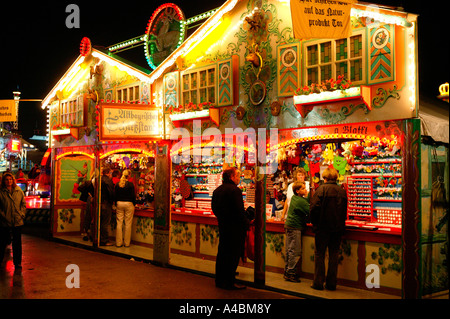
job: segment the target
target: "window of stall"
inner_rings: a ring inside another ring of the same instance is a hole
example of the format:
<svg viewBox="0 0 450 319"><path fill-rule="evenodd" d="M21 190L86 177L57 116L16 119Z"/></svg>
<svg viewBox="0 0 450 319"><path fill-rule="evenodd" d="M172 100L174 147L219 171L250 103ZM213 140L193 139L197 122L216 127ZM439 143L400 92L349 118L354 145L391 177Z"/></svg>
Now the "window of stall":
<svg viewBox="0 0 450 319"><path fill-rule="evenodd" d="M139 102L140 100L140 94L139 85L132 85L125 87L117 88L116 93L117 101L128 102Z"/></svg>
<svg viewBox="0 0 450 319"><path fill-rule="evenodd" d="M310 85L314 83L320 83L332 79L338 79L338 76L342 76L356 84L362 84L365 78L363 66L365 62L364 49L364 45L365 37L363 32L359 31L354 33L351 37L333 40L322 40L307 42L305 45L305 65L306 85Z"/></svg>
<svg viewBox="0 0 450 319"><path fill-rule="evenodd" d="M172 198L171 203L176 210L189 213L196 213L206 215L212 214L211 207L211 202L213 191L222 184L222 173L224 169L229 166L234 166L241 170L241 180L238 186L243 191L243 198L246 206L254 205L255 189L255 170L252 158L252 152L248 152L248 147L234 145L236 153L229 153L225 143L220 143L214 146L210 145L197 148L193 147L190 148L190 155L186 157L183 161L173 161L172 168Z"/></svg>
<svg viewBox="0 0 450 319"><path fill-rule="evenodd" d="M182 73L182 84L181 88L182 94L182 105L186 105L190 103L195 104L204 103L206 102L215 103L216 91L215 93L216 81L216 65L212 65L200 69L187 71Z"/></svg>
<svg viewBox="0 0 450 319"><path fill-rule="evenodd" d="M82 94L76 98L68 100L61 101L60 107L59 120L59 124L67 124L71 126L82 126L84 123L84 116L83 118L84 110L84 98Z"/></svg>
<svg viewBox="0 0 450 319"><path fill-rule="evenodd" d="M397 137L381 138L374 136L367 136L361 139L338 139L343 135L335 134L329 134L330 139L313 140L298 142L299 139L284 142L278 153L278 169L273 178L274 198L280 202L284 202L286 198L288 185L294 181L294 172L301 167L307 174L307 178L312 192L323 183L322 173L325 168L332 166L339 172L338 184L346 189L348 197L347 220L347 226L375 230L393 231L397 233L401 232L402 200L402 171L401 142ZM277 220L277 211L271 216Z"/></svg>
<svg viewBox="0 0 450 319"><path fill-rule="evenodd" d="M102 159L101 167L107 167L111 168L113 176L113 183L115 184L119 181L123 171L127 169L131 171L131 178L128 180L134 184L136 195L136 204L138 209L154 208L154 193L155 161L154 157L147 154L139 154L128 152L118 153L110 155Z"/></svg>

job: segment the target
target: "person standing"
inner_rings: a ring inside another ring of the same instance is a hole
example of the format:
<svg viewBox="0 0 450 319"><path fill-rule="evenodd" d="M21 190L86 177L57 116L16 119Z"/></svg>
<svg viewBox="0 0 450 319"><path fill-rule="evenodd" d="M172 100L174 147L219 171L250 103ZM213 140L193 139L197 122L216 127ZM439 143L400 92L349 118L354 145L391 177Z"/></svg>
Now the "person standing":
<svg viewBox="0 0 450 319"><path fill-rule="evenodd" d="M39 164L35 164L33 168L29 171L28 176L29 179L34 179L39 176L40 172Z"/></svg>
<svg viewBox="0 0 450 319"><path fill-rule="evenodd" d="M298 181L303 182L305 183L306 191L307 191L307 195L309 195L310 187L310 182L306 179L308 175L305 169L303 168L298 167L298 168L294 170L293 177L293 183L289 184L288 188L287 189L286 199L282 213L282 219L285 219L289 209L289 205L292 197L294 195L293 188L294 183Z"/></svg>
<svg viewBox="0 0 450 319"><path fill-rule="evenodd" d="M323 290L324 282L326 290L335 290L337 282L337 275L340 245L342 236L345 230L345 223L347 215L347 196L345 190L336 183L338 176L338 172L333 168L329 168L324 169L323 176L325 183L319 186L313 196L310 203L310 215L315 235L315 265L314 280L311 286L314 289ZM327 274L325 278L325 252L328 247L329 260Z"/></svg>
<svg viewBox="0 0 450 319"><path fill-rule="evenodd" d="M296 181L292 187L294 194L291 199L288 213L285 224L286 246L286 259L284 279L293 282L300 282L299 275L297 272L298 267L296 266L301 265L302 239L302 231L306 229L306 225L309 214L309 202L304 197L308 192L304 182Z"/></svg>
<svg viewBox="0 0 450 319"><path fill-rule="evenodd" d="M115 186L120 180L121 174L119 170L118 169L114 169L112 173L112 181Z"/></svg>
<svg viewBox="0 0 450 319"><path fill-rule="evenodd" d="M112 214L112 207L114 200L114 187L113 183L111 179L111 170L108 166L102 169L101 184L101 205L100 228L100 246L110 246L114 245L109 241L109 234L108 227L110 227L111 218Z"/></svg>
<svg viewBox="0 0 450 319"><path fill-rule="evenodd" d="M84 181L77 189L81 192L80 199L81 201L86 202L86 207L83 225L84 232L82 233L82 237L84 241L92 240L92 235L93 231L91 230L92 224L92 220L95 207L94 202L95 190L94 183L95 181L94 176L89 180Z"/></svg>
<svg viewBox="0 0 450 319"><path fill-rule="evenodd" d="M15 180L22 179L24 178L24 174L22 168L19 168L17 172L15 178L17 179Z"/></svg>
<svg viewBox="0 0 450 319"><path fill-rule="evenodd" d="M3 261L6 247L11 240L11 234L12 236L13 260L15 270L19 270L23 267L21 265L22 259L22 243L21 238L22 228L24 224L24 220L26 213L26 203L24 194L20 187L16 185L16 181L11 173L5 173L2 177L0 193L0 265Z"/></svg>
<svg viewBox="0 0 450 319"><path fill-rule="evenodd" d="M116 230L116 246L120 248L123 244L126 248L130 246L131 238L131 229L134 212L135 208L136 198L134 184L128 180L131 174L130 170L125 170L122 174L120 181L115 185L116 216L117 223ZM123 224L125 224L124 231L123 228Z"/></svg>
<svg viewBox="0 0 450 319"><path fill-rule="evenodd" d="M244 255L246 233L248 226L248 221L245 215L245 211L242 192L237 186L240 182L240 178L241 172L234 167L224 169L223 176L223 184L213 191L212 202L212 211L218 220L219 232L219 243L215 269L216 273L215 283L217 288L230 289L244 289L245 286L235 284L235 276L240 257Z"/></svg>

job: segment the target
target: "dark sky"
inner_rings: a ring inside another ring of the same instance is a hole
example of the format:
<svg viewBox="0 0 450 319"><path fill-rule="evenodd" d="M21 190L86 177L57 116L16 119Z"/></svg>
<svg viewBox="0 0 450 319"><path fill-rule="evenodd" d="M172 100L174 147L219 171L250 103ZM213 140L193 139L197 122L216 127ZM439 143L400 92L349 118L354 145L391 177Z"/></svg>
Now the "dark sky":
<svg viewBox="0 0 450 319"><path fill-rule="evenodd" d="M90 38L94 46L108 46L144 34L150 16L159 5L168 2L174 2L184 11L186 19L220 6L225 1L209 0L136 1L73 1L33 2L12 1L4 2L0 5L0 40L1 46L0 55L2 59L0 66L0 99L13 99L12 92L18 88L22 92L21 99L43 99L53 87L79 55L79 44L84 35ZM438 2L414 0L372 0L373 3L386 4L405 7L405 11L419 14L419 65L420 93L432 96L438 96L438 85L449 81L449 63L448 20L447 10L432 5ZM19 128L25 138L32 137L35 127L45 134L46 116L38 102L21 102L19 114ZM65 8L72 2L80 7L80 29L68 29L65 24L68 14ZM125 58L145 68L149 69L145 61L143 47L131 50Z"/></svg>

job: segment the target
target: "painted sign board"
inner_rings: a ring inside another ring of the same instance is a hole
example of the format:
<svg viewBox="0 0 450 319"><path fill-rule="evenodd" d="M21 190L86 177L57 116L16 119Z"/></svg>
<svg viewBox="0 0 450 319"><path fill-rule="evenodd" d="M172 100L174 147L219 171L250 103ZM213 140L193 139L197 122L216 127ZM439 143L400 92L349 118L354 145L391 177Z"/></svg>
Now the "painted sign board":
<svg viewBox="0 0 450 319"><path fill-rule="evenodd" d="M109 140L147 140L161 137L161 113L159 108L151 107L146 105L118 104L111 104L105 103L100 105L99 131L100 133L100 141Z"/></svg>
<svg viewBox="0 0 450 319"><path fill-rule="evenodd" d="M14 100L0 100L0 122L13 122L17 121L16 110L16 101Z"/></svg>

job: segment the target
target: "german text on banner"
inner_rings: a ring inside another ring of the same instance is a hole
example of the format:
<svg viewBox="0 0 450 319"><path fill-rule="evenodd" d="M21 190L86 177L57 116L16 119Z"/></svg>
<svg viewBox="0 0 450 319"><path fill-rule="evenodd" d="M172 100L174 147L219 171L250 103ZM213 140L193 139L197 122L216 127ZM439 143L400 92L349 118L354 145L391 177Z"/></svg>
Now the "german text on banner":
<svg viewBox="0 0 450 319"><path fill-rule="evenodd" d="M14 100L0 100L0 122L13 122L17 121L16 110L16 101Z"/></svg>
<svg viewBox="0 0 450 319"><path fill-rule="evenodd" d="M339 1L327 0L290 0L290 3L294 37L298 39L323 38L344 38L349 36L350 30L350 21L351 3L355 3L357 0L343 0Z"/></svg>

